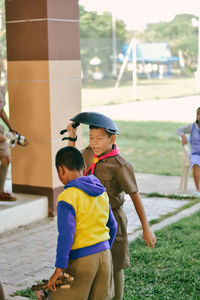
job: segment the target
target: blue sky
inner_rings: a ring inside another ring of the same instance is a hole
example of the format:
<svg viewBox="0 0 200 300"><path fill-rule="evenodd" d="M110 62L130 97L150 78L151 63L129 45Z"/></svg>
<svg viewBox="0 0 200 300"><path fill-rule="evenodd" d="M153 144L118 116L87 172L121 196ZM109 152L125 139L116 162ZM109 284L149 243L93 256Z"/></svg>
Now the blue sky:
<svg viewBox="0 0 200 300"><path fill-rule="evenodd" d="M200 17L200 0L136 0L98 0L79 0L79 3L84 6L86 10L98 11L96 12L101 13L104 11L109 11L118 18L123 19L127 26L127 29L131 29L140 30L144 29L147 23L156 23L162 21L171 21L175 15L185 13L193 14Z"/></svg>

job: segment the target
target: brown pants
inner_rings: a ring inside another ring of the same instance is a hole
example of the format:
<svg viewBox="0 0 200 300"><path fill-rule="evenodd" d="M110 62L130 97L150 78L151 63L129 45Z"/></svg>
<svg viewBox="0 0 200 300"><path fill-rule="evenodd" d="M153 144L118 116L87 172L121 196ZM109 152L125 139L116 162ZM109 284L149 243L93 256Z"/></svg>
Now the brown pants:
<svg viewBox="0 0 200 300"><path fill-rule="evenodd" d="M58 288L55 292L51 292L48 299L59 300L110 300L113 296L113 274L112 259L110 250L106 250L101 252L73 260L69 261L67 269L62 270L67 273L74 278L70 289L66 289Z"/></svg>
<svg viewBox="0 0 200 300"><path fill-rule="evenodd" d="M2 300L6 300L4 293L3 288L1 284L1 281L0 283L0 299Z"/></svg>
<svg viewBox="0 0 200 300"><path fill-rule="evenodd" d="M123 208L121 207L118 209L114 209L113 212L114 215L118 225L118 229L117 234L115 238L111 252L112 252L112 257L113 261L114 271L118 271L122 269L126 268L130 266L129 253L128 237L127 232L127 217L125 212Z"/></svg>

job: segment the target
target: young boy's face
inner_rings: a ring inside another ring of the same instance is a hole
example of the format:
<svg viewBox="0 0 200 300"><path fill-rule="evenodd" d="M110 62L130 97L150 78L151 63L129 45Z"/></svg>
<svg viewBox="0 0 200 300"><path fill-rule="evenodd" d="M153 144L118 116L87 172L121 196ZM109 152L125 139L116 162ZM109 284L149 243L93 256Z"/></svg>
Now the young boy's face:
<svg viewBox="0 0 200 300"><path fill-rule="evenodd" d="M112 151L112 146L116 139L116 137L117 136L113 135L109 137L106 133L105 129L103 128L98 128L96 129L90 129L89 138L89 143L95 155L99 156L103 154L110 153L108 152Z"/></svg>

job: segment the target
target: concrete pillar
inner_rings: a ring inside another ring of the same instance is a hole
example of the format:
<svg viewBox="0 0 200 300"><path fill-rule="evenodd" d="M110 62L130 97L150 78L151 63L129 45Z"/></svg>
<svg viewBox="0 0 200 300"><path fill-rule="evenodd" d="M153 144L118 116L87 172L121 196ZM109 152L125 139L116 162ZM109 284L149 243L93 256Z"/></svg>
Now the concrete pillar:
<svg viewBox="0 0 200 300"><path fill-rule="evenodd" d="M29 143L27 147L16 146L12 151L12 176L13 192L47 195L49 200L49 216L55 213L55 202L58 194L63 188L58 179L54 161L57 150L66 145L61 139L59 132L64 128L71 117L81 111L81 74L80 51L78 0L6 0L6 26L8 73L8 85L10 118L14 128L19 132L27 137ZM82 143L79 137L79 145Z"/></svg>

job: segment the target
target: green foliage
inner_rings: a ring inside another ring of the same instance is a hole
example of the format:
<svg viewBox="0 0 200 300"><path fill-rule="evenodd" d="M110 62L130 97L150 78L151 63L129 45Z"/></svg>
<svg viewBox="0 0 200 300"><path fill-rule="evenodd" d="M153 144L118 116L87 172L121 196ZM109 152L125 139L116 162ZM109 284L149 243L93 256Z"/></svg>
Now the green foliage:
<svg viewBox="0 0 200 300"><path fill-rule="evenodd" d="M80 37L83 38L89 39L108 38L112 38L112 17L111 13L107 12L105 12L102 14L97 14L97 12L90 11L86 11L83 6L79 6L79 11L80 33ZM126 26L123 20L117 19L116 22L116 27L117 37L125 39L126 35L126 30L125 28Z"/></svg>
<svg viewBox="0 0 200 300"><path fill-rule="evenodd" d="M113 32L112 25L112 16L110 12L105 12L102 14L97 14L97 12L90 11L86 11L83 6L79 6L80 35L81 40L80 42L82 69L85 78L89 77L90 71L98 71L102 72L107 75L111 75L112 65L112 50L113 52L112 43L112 36ZM118 41L117 40L118 45L116 46L120 49L126 38L126 33L125 24L122 20L116 19L116 33ZM89 62L93 57L98 57L101 61L101 65L99 71L99 67L94 68L90 70L90 66Z"/></svg>
<svg viewBox="0 0 200 300"><path fill-rule="evenodd" d="M17 290L14 294L13 292L13 296L19 296L26 297L30 299L36 299L35 293L32 291L31 287L29 287L25 289Z"/></svg>
<svg viewBox="0 0 200 300"><path fill-rule="evenodd" d="M192 18L195 18L195 16L190 14L182 14L180 15L176 15L172 21L168 22L161 22L153 24L148 24L146 30L140 35L140 39L146 42L155 42L168 41L173 54L177 56L178 54L178 50L182 50L182 52L186 62L186 65L193 69L196 68L198 47L198 31L197 27L192 27Z"/></svg>
<svg viewBox="0 0 200 300"><path fill-rule="evenodd" d="M146 299L161 300L166 300L170 299L179 300L192 300L200 299L199 295L200 293L200 267L200 256L199 249L200 245L199 238L200 224L199 222L200 212L195 214L161 230L156 232L157 238L157 244L153 250L145 247L144 240L138 239L130 245L130 249L131 267L125 270L125 291L124 300L142 300Z"/></svg>
<svg viewBox="0 0 200 300"><path fill-rule="evenodd" d="M146 197L151 197L149 198L156 197L164 198L175 199L181 200L190 199L190 200L197 199L193 196L190 196L186 195L188 196L179 195L171 194L169 195L161 194L157 192L155 192L151 193L145 194Z"/></svg>

